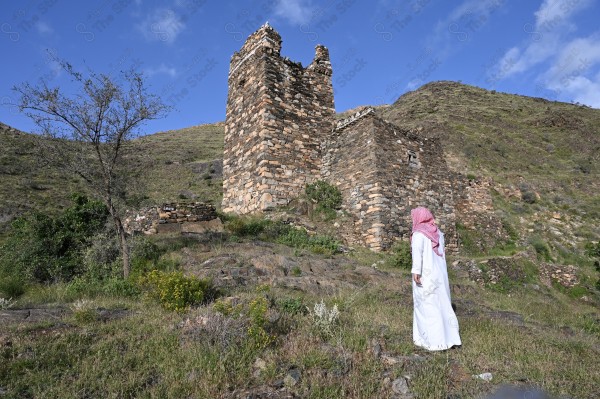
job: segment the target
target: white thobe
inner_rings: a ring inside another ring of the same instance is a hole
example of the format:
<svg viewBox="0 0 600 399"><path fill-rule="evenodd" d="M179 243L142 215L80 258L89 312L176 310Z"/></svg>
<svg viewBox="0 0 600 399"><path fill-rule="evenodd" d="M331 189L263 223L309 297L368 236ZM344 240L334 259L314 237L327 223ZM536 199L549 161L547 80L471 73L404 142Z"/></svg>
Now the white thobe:
<svg viewBox="0 0 600 399"><path fill-rule="evenodd" d="M433 250L431 240L420 232L415 232L412 237L412 273L421 275L421 286L416 285L414 278L412 282L414 307L413 316L413 340L416 345L431 350L444 350L456 345L461 345L458 320L452 308L444 248L444 237L440 230L439 245L438 249L442 256L438 256Z"/></svg>

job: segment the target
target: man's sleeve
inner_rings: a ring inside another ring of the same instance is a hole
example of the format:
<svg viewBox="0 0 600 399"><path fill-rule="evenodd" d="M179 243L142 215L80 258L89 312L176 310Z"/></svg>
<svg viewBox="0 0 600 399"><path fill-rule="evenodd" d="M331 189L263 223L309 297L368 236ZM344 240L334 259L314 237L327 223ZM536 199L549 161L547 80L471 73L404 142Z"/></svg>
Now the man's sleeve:
<svg viewBox="0 0 600 399"><path fill-rule="evenodd" d="M422 275L422 266L423 252L424 244L423 235L419 233L414 233L412 237L412 266L411 273Z"/></svg>

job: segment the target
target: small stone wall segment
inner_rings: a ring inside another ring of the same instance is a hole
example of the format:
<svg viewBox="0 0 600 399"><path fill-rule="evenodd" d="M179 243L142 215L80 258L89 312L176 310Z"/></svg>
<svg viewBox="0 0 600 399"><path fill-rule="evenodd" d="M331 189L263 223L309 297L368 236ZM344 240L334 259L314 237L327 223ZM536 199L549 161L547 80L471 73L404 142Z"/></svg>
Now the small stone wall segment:
<svg viewBox="0 0 600 399"><path fill-rule="evenodd" d="M452 249L456 241L454 203L452 184L453 175L444 174L447 170L439 143L433 140L422 139L376 116L372 109L367 108L338 123L338 127L330 139L323 142L324 161L322 172L323 177L340 188L344 199L344 208L354 219L354 240L376 251L389 248L397 239L408 239L412 223L409 210L417 206L427 206L434 214L440 227L445 234L448 248Z"/></svg>
<svg viewBox="0 0 600 399"><path fill-rule="evenodd" d="M271 26L265 25L248 38L242 49L232 57L230 72L225 135L223 211L243 214L268 210L287 203L302 192L306 184L311 183L318 179L321 167L320 143L324 135L329 133L333 126L335 113L331 80L331 65L327 48L317 45L314 61L304 69L301 64L280 56L281 37Z"/></svg>
<svg viewBox="0 0 600 399"><path fill-rule="evenodd" d="M213 205L196 201L195 203L170 203L155 207L149 207L133 212L128 212L124 221L124 227L128 234L155 234L161 232L182 231L181 224L192 224L202 222L212 221L219 218Z"/></svg>

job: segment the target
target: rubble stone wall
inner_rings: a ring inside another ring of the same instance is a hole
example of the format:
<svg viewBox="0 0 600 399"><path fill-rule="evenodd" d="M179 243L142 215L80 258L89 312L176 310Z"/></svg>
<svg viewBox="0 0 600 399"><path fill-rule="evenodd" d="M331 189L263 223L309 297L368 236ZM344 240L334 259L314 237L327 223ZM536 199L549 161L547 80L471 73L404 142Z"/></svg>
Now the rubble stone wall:
<svg viewBox="0 0 600 399"><path fill-rule="evenodd" d="M305 185L318 179L321 166L320 141L333 127L335 113L331 80L331 67L327 48L317 45L314 61L305 69L301 64L280 56L281 37L271 26L265 25L248 38L242 49L232 57L229 78L229 89L226 118L224 160L224 185L223 210L227 212L244 213L268 210L280 205L284 205L300 194Z"/></svg>
<svg viewBox="0 0 600 399"><path fill-rule="evenodd" d="M124 221L124 227L128 234L154 234L162 232L182 231L181 225L198 223L216 220L218 216L213 205L196 201L195 203L168 203L161 206L144 208L134 212L130 212L126 217Z"/></svg>
<svg viewBox="0 0 600 399"><path fill-rule="evenodd" d="M387 249L398 239L408 239L412 223L409 210L417 206L425 206L432 211L441 230L445 233L447 245L451 249L456 248L456 240L453 183L454 175L448 174L441 147L436 140L424 139L385 121L367 110L357 117L351 116L352 122L339 121L335 134L323 144L324 161L322 176L341 190L344 198L344 209L353 216L355 241L364 243L373 250Z"/></svg>

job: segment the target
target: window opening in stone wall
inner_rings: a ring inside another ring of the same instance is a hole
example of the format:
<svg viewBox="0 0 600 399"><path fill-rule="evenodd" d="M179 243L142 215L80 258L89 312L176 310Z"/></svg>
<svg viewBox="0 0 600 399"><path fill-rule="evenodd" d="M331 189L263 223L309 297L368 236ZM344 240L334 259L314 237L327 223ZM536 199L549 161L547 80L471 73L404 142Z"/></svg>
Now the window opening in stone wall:
<svg viewBox="0 0 600 399"><path fill-rule="evenodd" d="M416 152L408 150L408 163L410 167L418 167L418 161Z"/></svg>
<svg viewBox="0 0 600 399"><path fill-rule="evenodd" d="M241 79L238 84L239 87L244 87L246 82L246 79Z"/></svg>

